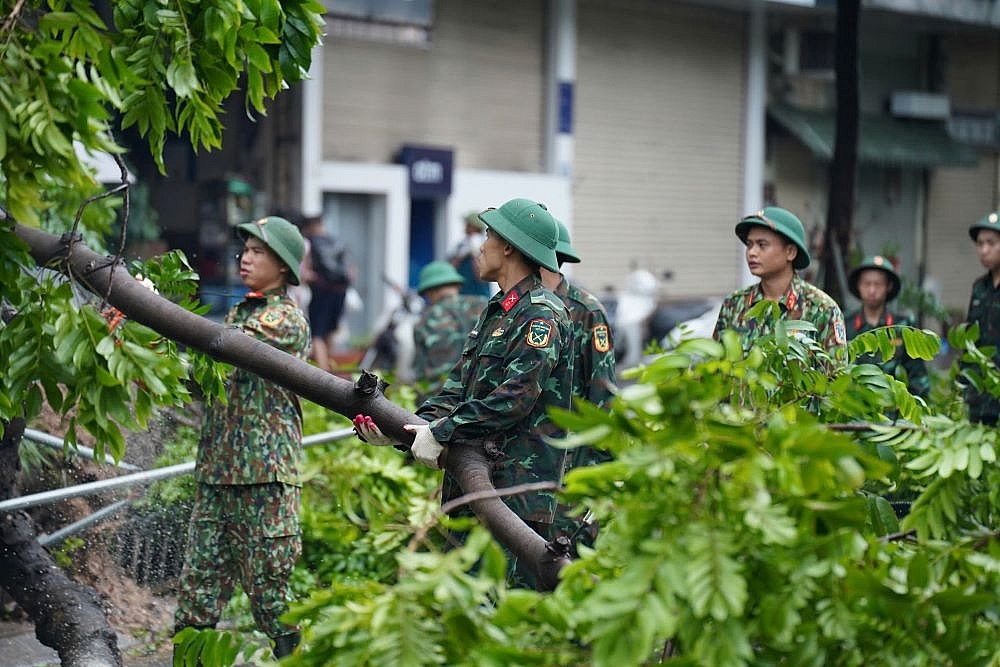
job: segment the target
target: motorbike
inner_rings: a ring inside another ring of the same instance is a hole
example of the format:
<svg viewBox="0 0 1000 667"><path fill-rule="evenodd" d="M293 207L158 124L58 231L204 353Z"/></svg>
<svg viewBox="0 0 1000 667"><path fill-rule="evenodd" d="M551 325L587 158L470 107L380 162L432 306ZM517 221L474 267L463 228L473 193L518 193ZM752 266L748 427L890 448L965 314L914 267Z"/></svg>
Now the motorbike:
<svg viewBox="0 0 1000 667"><path fill-rule="evenodd" d="M415 349L413 335L414 328L419 319L424 306L424 299L413 290L402 287L383 275L383 281L390 286L392 296L387 303L382 315L376 320L375 327L376 334L358 365L364 369L390 371L394 374L395 380L400 383L411 383L414 379L413 365Z"/></svg>
<svg viewBox="0 0 1000 667"><path fill-rule="evenodd" d="M697 331L697 335L702 335L706 321L711 319L706 336L711 336L721 299L709 297L699 297L672 299L665 294L662 283L673 279L672 271L664 271L659 279L650 271L636 267L627 276L620 291L608 287L601 299L607 312L614 339L616 361L620 367L629 368L639 364L646 350L653 341L666 348L676 345L671 340L680 340L682 330L687 322L687 331Z"/></svg>

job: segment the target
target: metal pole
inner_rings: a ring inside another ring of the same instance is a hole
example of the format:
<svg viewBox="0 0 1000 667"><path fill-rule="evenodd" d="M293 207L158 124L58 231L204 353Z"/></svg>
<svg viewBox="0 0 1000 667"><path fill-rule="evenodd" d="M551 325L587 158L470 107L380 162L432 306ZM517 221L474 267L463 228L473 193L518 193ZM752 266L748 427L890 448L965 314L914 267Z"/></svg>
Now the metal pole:
<svg viewBox="0 0 1000 667"><path fill-rule="evenodd" d="M43 432L32 429L25 429L23 437L34 442L60 450L67 449L63 440L59 438ZM94 450L81 445L77 445L74 447L69 447L68 451L88 458L92 460L97 460ZM127 470L138 471L143 469L138 466L124 461L116 463L110 455L106 454L103 462Z"/></svg>
<svg viewBox="0 0 1000 667"><path fill-rule="evenodd" d="M133 499L125 499L102 508L89 515L50 534L43 534L38 536L37 540L41 546L47 547L53 544L57 544L78 532L80 532L91 525L113 515L130 504Z"/></svg>
<svg viewBox="0 0 1000 667"><path fill-rule="evenodd" d="M0 501L0 512L22 509L76 497L92 495L117 488L147 485L155 481L190 473L196 467L193 461L147 471L143 471L110 479L97 481ZM354 435L353 427L304 437L302 445L306 447L346 438Z"/></svg>

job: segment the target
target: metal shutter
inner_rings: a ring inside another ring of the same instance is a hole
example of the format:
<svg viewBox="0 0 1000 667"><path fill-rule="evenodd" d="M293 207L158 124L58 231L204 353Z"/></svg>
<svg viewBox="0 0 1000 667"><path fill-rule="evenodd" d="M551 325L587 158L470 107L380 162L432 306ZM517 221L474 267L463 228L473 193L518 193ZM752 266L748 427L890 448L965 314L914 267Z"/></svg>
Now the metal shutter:
<svg viewBox="0 0 1000 667"><path fill-rule="evenodd" d="M574 279L594 290L622 280L633 261L655 273L670 269L676 278L666 286L670 296L726 294L737 286L740 244L732 232L741 208L745 25L743 15L716 9L693 8L670 2L580 0L578 11L578 64L574 198L574 243L584 261L574 268Z"/></svg>

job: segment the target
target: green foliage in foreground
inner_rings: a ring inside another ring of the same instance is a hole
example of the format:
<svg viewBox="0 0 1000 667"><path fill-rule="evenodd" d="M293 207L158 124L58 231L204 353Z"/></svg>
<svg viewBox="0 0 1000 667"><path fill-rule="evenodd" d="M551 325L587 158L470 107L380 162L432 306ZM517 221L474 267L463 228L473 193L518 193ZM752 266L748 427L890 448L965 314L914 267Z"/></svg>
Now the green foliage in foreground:
<svg viewBox="0 0 1000 667"><path fill-rule="evenodd" d="M187 403L189 382L199 383L205 393L218 394L222 383L217 365L204 357L183 352L151 330L128 320L109 328L116 314L72 281L36 265L14 232L14 221L56 233L76 232L97 252L107 251L99 243L120 211L127 229L124 194L102 193L89 167L78 157L76 146L91 152L122 153L115 136L129 128L146 141L154 161L163 169L162 152L168 134L186 138L194 149L220 147L226 99L242 87L248 113L264 114L268 100L305 76L321 34L323 5L315 0L122 0L110 3L87 0L0 0L0 221L0 298L10 319L0 326L0 422L20 417L32 420L45 400L59 414L70 415L67 444L73 446L79 429L94 435L97 454L123 455L122 429L143 428L155 408ZM130 272L150 276L162 294L191 309L197 278L181 255L173 254Z"/></svg>
<svg viewBox="0 0 1000 667"><path fill-rule="evenodd" d="M583 404L576 412L556 415L571 433L562 446L599 445L613 454L612 462L573 471L567 476L564 499L594 512L602 527L596 544L565 570L558 590L547 594L506 588L504 553L479 529L462 548L442 553L419 517L400 524L369 525L366 542L407 545L372 558L392 558L393 568L381 561L366 578L359 569L315 592L291 614L304 627L304 648L283 665L713 665L999 665L1000 545L994 531L1000 474L995 465L996 438L993 432L944 413L907 394L905 384L868 365L839 364L780 323L773 337L763 340L745 359L737 339L687 341L633 373L635 383L622 391L608 413ZM939 344L935 335L912 330L902 336L911 354L934 355ZM380 511L399 518L416 499L381 494L384 506L369 505L364 516ZM884 347L894 334L878 330L851 347L850 356ZM912 510L900 524L887 499L913 498ZM975 349L968 337L954 349ZM960 388L945 391L949 407Z"/></svg>

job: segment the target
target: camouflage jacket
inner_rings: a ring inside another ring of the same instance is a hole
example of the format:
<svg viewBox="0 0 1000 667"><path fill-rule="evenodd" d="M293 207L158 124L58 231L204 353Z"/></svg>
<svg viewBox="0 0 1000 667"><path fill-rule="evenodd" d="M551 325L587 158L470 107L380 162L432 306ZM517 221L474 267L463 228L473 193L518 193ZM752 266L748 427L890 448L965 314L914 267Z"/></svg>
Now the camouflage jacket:
<svg viewBox="0 0 1000 667"><path fill-rule="evenodd" d="M788 290L778 302L783 320L801 320L810 322L817 327L817 332L809 332L810 336L816 340L834 357L842 359L846 357L846 336L844 319L840 308L832 298L820 289L795 275ZM713 335L718 340L722 330L731 329L739 333L742 339L744 350L748 350L759 338L773 333L770 322L761 322L748 317L748 310L764 298L761 284L757 283L732 294L723 301Z"/></svg>
<svg viewBox="0 0 1000 667"><path fill-rule="evenodd" d="M414 371L416 380L423 384L423 395L434 395L439 391L446 377L460 357L469 333L475 326L487 302L486 296L456 294L447 296L425 308L413 332L415 346L414 355Z"/></svg>
<svg viewBox="0 0 1000 667"><path fill-rule="evenodd" d="M568 307L575 343L573 394L602 407L608 407L616 385L616 370L612 337L605 309L598 299L590 293L570 283L564 277L554 291Z"/></svg>
<svg viewBox="0 0 1000 667"><path fill-rule="evenodd" d="M900 366L905 370L909 389L912 394L926 397L929 391L929 379L925 362L921 359L915 359L906 354L901 338L895 338L896 351L892 359L877 363L881 356L867 354L859 356L856 360L857 363L877 364L888 374L896 377ZM848 340L852 340L858 335L878 328L896 326L915 326L914 321L908 314L884 310L877 324L870 325L865 318L862 310L858 309L844 316Z"/></svg>
<svg viewBox="0 0 1000 667"><path fill-rule="evenodd" d="M498 488L536 481L561 481L566 463L566 452L548 445L543 439L563 435L545 412L550 407L570 408L572 387L572 341L567 311L562 301L542 285L538 273L526 277L505 294L496 294L490 299L475 328L470 332L459 363L453 368L439 393L425 401L416 413L429 422L434 437L444 445L454 442L481 446L494 462L492 480ZM553 493L541 492L510 497L504 500L523 519L551 524L555 511L555 499ZM445 501L462 494L457 482L446 475L442 493Z"/></svg>
<svg viewBox="0 0 1000 667"><path fill-rule="evenodd" d="M994 355L994 362L1000 364L1000 289L993 286L992 274L988 273L976 280L973 284L966 321L970 323L978 323L980 332L977 347L995 346L997 351ZM987 394L977 392L970 387L966 392L966 398L969 408L969 418L973 421L995 423L1000 415L1000 401Z"/></svg>
<svg viewBox="0 0 1000 667"><path fill-rule="evenodd" d="M198 447L195 479L199 482L217 485L238 485L277 482L299 485L299 468L301 456L302 418L298 399L295 394L248 371L236 367L228 377L226 402L212 401L207 406ZM302 359L307 357L310 336L308 324L303 313L287 295L275 292L264 294L252 292L227 315L226 324L240 328L243 332Z"/></svg>

